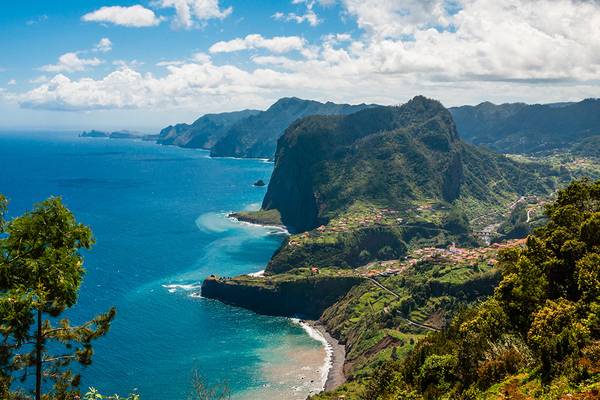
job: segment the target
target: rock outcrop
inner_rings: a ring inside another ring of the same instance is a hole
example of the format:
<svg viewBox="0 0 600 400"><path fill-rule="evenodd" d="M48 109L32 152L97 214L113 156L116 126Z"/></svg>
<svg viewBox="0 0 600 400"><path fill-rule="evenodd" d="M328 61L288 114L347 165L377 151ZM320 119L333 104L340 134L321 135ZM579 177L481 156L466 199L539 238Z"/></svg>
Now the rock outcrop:
<svg viewBox="0 0 600 400"><path fill-rule="evenodd" d="M354 276L342 277L312 276L284 278L280 277L274 278L268 276L255 278L245 277L226 279L211 276L203 282L201 290L202 297L216 299L228 304L246 308L261 314L280 316L294 316L309 319L318 319L325 309L331 306L342 297L353 287L361 283L364 279Z"/></svg>

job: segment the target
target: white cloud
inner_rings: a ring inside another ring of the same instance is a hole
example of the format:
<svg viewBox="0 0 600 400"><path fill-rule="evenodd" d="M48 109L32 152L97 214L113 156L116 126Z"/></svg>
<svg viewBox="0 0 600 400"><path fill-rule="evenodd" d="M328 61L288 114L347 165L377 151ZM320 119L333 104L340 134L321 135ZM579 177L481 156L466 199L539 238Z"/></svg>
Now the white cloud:
<svg viewBox="0 0 600 400"><path fill-rule="evenodd" d="M9 85L16 85L17 83L18 82L14 79L10 79L7 83Z"/></svg>
<svg viewBox="0 0 600 400"><path fill-rule="evenodd" d="M122 26L131 27L149 27L159 25L161 20L153 11L140 5L135 5L130 7L112 6L106 6L82 16L81 20L88 22L94 22L109 23Z"/></svg>
<svg viewBox="0 0 600 400"><path fill-rule="evenodd" d="M112 43L109 38L102 38L95 47L94 50L97 51L105 53L111 51L112 49Z"/></svg>
<svg viewBox="0 0 600 400"><path fill-rule="evenodd" d="M102 61L95 57L86 59L84 58L80 58L78 54L74 52L69 52L60 56L56 64L52 64L46 65L40 68L40 70L48 72L78 72L86 70L88 67L92 67L100 65Z"/></svg>
<svg viewBox="0 0 600 400"><path fill-rule="evenodd" d="M198 23L202 24L211 19L223 19L229 16L232 12L234 8L230 7L222 9L219 4L219 0L156 0L151 4L161 8L174 8L176 13L176 26L187 28L194 28Z"/></svg>
<svg viewBox="0 0 600 400"><path fill-rule="evenodd" d="M306 22L311 26L317 26L321 21L315 12L314 7L316 3L316 0L293 0L291 4L303 4L306 6L306 10L304 14L298 14L293 12L289 13L276 12L272 17L277 20L293 21L299 24Z"/></svg>
<svg viewBox="0 0 600 400"><path fill-rule="evenodd" d="M165 75L140 74L132 67L123 67L99 79L84 78L74 81L61 75L18 97L23 107L80 110L131 108L164 109L168 107L197 109L201 105L211 104L211 111L228 110L244 106L261 107L283 95L294 95L325 100L397 104L419 93L440 99L448 105L475 103L483 100L545 102L597 97L600 87L600 3L592 1L572 0L463 0L456 12L448 12L447 4L437 1L426 1L420 5L412 1L343 0L346 12L354 17L364 33L356 40L346 34L324 36L319 43L311 44L297 36L266 38L258 34L215 44L209 50L210 54L253 49L267 49L274 55L250 54L253 65L244 68L228 64L217 64L203 53L187 60L164 62ZM298 50L304 57L283 57L284 53ZM392 11L390 15L381 14L378 5Z"/></svg>
<svg viewBox="0 0 600 400"><path fill-rule="evenodd" d="M283 53L303 49L305 45L305 41L303 38L296 36L279 36L268 39L258 34L252 34L247 36L244 38L238 38L228 41L224 41L218 42L212 45L209 50L212 53L226 53L252 49L265 49L272 52L279 53Z"/></svg>
<svg viewBox="0 0 600 400"><path fill-rule="evenodd" d="M446 27L450 24L448 11L446 6L457 1L443 0L341 0L347 13L356 18L357 25L369 34L385 37L396 37L413 34L417 31L435 26ZM511 0L504 2L497 2L498 4L507 3ZM467 0L464 2L472 2L472 0Z"/></svg>

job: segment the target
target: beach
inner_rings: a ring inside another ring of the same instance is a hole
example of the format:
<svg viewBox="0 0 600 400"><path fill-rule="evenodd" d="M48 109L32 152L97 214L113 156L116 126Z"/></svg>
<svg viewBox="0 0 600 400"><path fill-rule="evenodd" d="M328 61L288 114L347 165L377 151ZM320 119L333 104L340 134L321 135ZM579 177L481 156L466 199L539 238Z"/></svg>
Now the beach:
<svg viewBox="0 0 600 400"><path fill-rule="evenodd" d="M336 339L332 337L326 329L325 326L318 321L303 321L309 326L316 331L323 339L326 343L327 361L329 365L323 389L325 391L330 391L334 390L345 382L346 380L343 369L345 360L345 347Z"/></svg>

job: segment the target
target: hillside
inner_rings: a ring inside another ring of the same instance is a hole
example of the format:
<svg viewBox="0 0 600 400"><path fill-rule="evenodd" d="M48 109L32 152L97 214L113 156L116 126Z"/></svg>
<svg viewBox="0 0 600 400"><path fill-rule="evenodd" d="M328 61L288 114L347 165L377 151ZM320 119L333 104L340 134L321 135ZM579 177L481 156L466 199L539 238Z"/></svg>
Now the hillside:
<svg viewBox="0 0 600 400"><path fill-rule="evenodd" d="M260 112L256 110L242 110L244 111L214 114L206 114L199 118L191 124L177 124L173 126L169 126L161 130L157 142L158 144L169 145L175 145L180 147L210 149L219 139L225 135L230 127L237 122Z"/></svg>
<svg viewBox="0 0 600 400"><path fill-rule="evenodd" d="M467 141L479 145L484 145L499 152L508 153L530 153L569 149L574 146L579 154L588 155L594 155L598 154L597 137L600 133L600 99L587 99L577 103L538 104L528 105L521 103L495 105L488 102L482 103L476 106L463 106L450 109L460 135ZM580 145L585 141L592 141L593 147L588 154L585 145Z"/></svg>
<svg viewBox="0 0 600 400"><path fill-rule="evenodd" d="M265 158L272 158L275 152L277 141L291 123L300 118L312 115L347 115L371 106L363 104L359 105L337 104L329 102L323 103L295 98L282 98L266 110L246 118L231 126L225 134L216 142L211 151L212 156L221 157L225 156L234 157Z"/></svg>
<svg viewBox="0 0 600 400"><path fill-rule="evenodd" d="M395 399L548 399L597 399L600 395L600 280L599 230L600 222L600 182L575 181L558 195L557 200L546 208L548 223L529 236L524 247L506 250L500 254L498 266L502 278L490 298L459 313L442 332L431 334L422 340L404 357L384 363L365 380L373 380L360 388L342 388L337 394L318 396L323 399L336 397L349 391L354 392L344 398ZM340 314L341 310L333 308L325 312L324 317L330 321L329 313ZM337 308L351 300L350 295Z"/></svg>
<svg viewBox="0 0 600 400"><path fill-rule="evenodd" d="M459 137L451 115L439 102L420 97L416 97L405 105L398 107L380 107L364 110L348 116L318 116L305 118L291 125L278 143L275 168L262 206L264 210L276 209L280 212L283 223L300 232L314 229L349 209L352 204L361 201L380 207L405 211L419 207L442 209L468 202L495 205L520 195L546 192L551 184L550 180L538 179L538 172L552 173L537 164L521 164L496 154L465 144Z"/></svg>

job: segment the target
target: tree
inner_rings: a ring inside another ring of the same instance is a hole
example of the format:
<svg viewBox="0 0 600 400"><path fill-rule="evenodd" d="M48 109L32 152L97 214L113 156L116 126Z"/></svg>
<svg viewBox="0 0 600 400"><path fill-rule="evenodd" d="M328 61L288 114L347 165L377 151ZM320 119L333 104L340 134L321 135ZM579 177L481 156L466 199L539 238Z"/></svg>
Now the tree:
<svg viewBox="0 0 600 400"><path fill-rule="evenodd" d="M36 205L35 209L5 223L6 200L0 196L0 309L0 334L2 338L0 345L0 397L7 398L14 378L18 375L25 382L33 368L35 379L35 400L56 398L65 399L73 398L81 377L69 368L73 360L84 367L92 362L92 341L106 334L115 315L114 308L79 326L74 326L66 319L55 322L61 314L75 304L84 273L83 260L78 250L83 248L88 249L94 244L92 234L89 228L77 222L71 212L64 206L59 198L52 197ZM53 389L42 397L45 381L53 382Z"/></svg>

